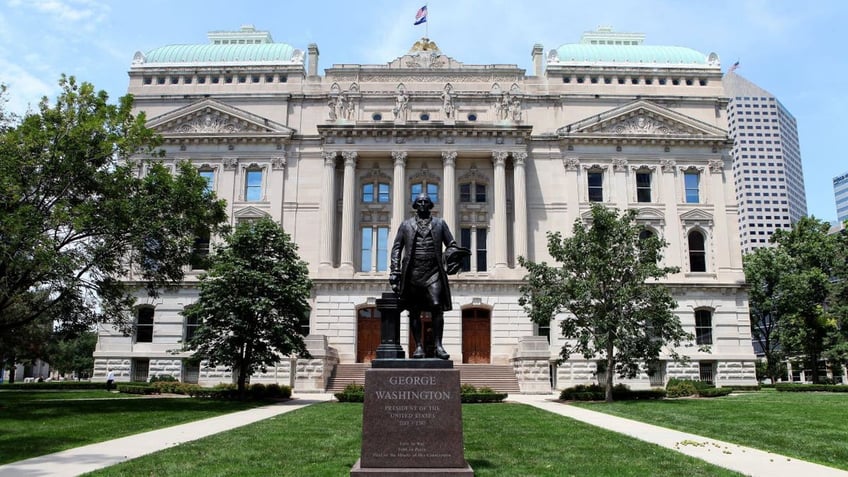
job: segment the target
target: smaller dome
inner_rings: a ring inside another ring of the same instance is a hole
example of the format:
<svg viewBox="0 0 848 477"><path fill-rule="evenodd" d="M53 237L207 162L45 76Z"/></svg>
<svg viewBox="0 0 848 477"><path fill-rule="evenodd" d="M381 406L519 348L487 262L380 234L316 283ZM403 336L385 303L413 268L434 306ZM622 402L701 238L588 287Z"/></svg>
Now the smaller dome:
<svg viewBox="0 0 848 477"><path fill-rule="evenodd" d="M652 67L665 66L712 67L713 65L708 60L708 56L690 48L673 46L630 45L565 44L556 49L549 57L551 61L560 63L590 65L603 64Z"/></svg>
<svg viewBox="0 0 848 477"><path fill-rule="evenodd" d="M148 65L153 64L217 63L285 62L302 61L303 53L286 43L261 43L259 44L195 44L169 45L153 49L144 56L144 63Z"/></svg>

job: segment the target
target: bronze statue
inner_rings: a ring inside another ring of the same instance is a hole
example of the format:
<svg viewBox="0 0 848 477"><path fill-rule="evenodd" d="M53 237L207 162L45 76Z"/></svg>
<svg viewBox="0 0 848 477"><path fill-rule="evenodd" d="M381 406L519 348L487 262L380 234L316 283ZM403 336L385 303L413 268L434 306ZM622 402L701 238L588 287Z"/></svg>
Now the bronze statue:
<svg viewBox="0 0 848 477"><path fill-rule="evenodd" d="M459 269L458 263L471 252L457 246L447 224L440 218L431 216L431 210L434 205L427 193L422 193L412 203L417 215L403 222L398 231L391 251L391 269L389 280L391 287L400 298L404 308L409 311L411 332L416 345L412 358L424 358L425 354L422 341L421 320L421 311L431 312L435 343L435 356L446 361L450 356L444 349L442 343L444 324L443 312L452 310L451 297L447 276L449 270L454 273ZM447 248L443 255L442 248L443 244ZM448 263L446 267L446 255Z"/></svg>

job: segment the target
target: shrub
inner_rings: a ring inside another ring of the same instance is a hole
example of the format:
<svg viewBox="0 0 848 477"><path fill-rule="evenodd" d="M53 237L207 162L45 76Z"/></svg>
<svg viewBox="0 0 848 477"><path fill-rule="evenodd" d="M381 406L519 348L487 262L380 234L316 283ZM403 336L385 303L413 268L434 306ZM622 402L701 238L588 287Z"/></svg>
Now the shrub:
<svg viewBox="0 0 848 477"><path fill-rule="evenodd" d="M563 390L560 395L560 400L593 401L600 401L605 400L606 395L605 388L597 384L591 384L589 385L578 385L572 388L568 388ZM632 390L623 384L618 384L613 387L613 399L618 401L631 400L663 399L666 395L666 391L661 388L657 388L646 390Z"/></svg>
<svg viewBox="0 0 848 477"><path fill-rule="evenodd" d="M364 402L365 393L364 386L355 383L351 383L346 386L343 391L334 395L339 402Z"/></svg>
<svg viewBox="0 0 848 477"><path fill-rule="evenodd" d="M734 391L759 391L763 388L768 387L768 385L730 385L724 386L723 384L722 389L731 389Z"/></svg>
<svg viewBox="0 0 848 477"><path fill-rule="evenodd" d="M460 393L463 394L469 394L476 393L477 389L474 385L466 383L462 383L460 387Z"/></svg>
<svg viewBox="0 0 848 477"><path fill-rule="evenodd" d="M122 393L131 394L138 394L145 395L160 394L159 390L153 386L143 385L129 385L125 384L123 385L118 385L117 388L118 392Z"/></svg>
<svg viewBox="0 0 848 477"><path fill-rule="evenodd" d="M6 383L0 384L0 389L5 390L80 390L105 389L105 382L101 382L73 381L70 380L66 381L56 381L37 383Z"/></svg>
<svg viewBox="0 0 848 477"><path fill-rule="evenodd" d="M699 396L704 397L717 397L729 395L733 392L733 389L724 387L720 388L705 388L698 391Z"/></svg>
<svg viewBox="0 0 848 477"><path fill-rule="evenodd" d="M462 384L460 388L460 398L462 403L481 403L502 402L509 395L505 393L497 393L491 388L486 386L478 388L470 384Z"/></svg>
<svg viewBox="0 0 848 477"><path fill-rule="evenodd" d="M797 384L781 383L774 386L777 391L784 392L848 392L848 385L836 385L814 384Z"/></svg>
<svg viewBox="0 0 848 477"><path fill-rule="evenodd" d="M262 383L254 383L249 386L249 393L253 399L261 399L265 397L267 393L266 386Z"/></svg>
<svg viewBox="0 0 848 477"><path fill-rule="evenodd" d="M177 378L171 375L155 375L150 377L149 380L150 383L165 382L178 382Z"/></svg>
<svg viewBox="0 0 848 477"><path fill-rule="evenodd" d="M692 396L698 394L698 388L695 381L686 379L670 378L666 386L667 397L671 398Z"/></svg>

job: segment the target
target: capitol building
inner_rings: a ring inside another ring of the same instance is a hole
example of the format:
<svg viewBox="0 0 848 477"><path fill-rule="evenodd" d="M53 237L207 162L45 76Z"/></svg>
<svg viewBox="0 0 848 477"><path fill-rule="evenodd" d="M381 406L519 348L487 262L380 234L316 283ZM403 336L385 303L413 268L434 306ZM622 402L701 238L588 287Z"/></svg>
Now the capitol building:
<svg viewBox="0 0 848 477"><path fill-rule="evenodd" d="M304 50L272 39L271 33L246 25L235 31L212 31L206 43L170 45L135 54L130 68L128 91L152 128L164 138L165 165L190 160L219 197L225 199L231 225L271 216L293 237L313 279L310 320L302 325L312 359L287 357L250 381L293 385L296 391L324 391L339 366L370 362L381 339L375 300L388 290L389 253L396 229L412 214L411 199L424 191L436 202L433 213L446 221L459 244L473 251L459 273L451 277L452 311L445 313L444 346L459 366L509 367L522 392L543 392L598 380L597 362L577 356L557 365L562 339L557 320L547 328L533 324L518 301L524 274L517 257L549 262L546 232L570 233L575 220L588 220L592 203L638 211L638 222L668 242L663 264L681 269L664 280L678 304L674 312L694 339L677 350L690 359L685 364L667 360L652 374L617 381L638 389L664 385L670 377L704 379L719 386L756 384L733 176L726 98L719 56L683 47L646 45L644 35L601 28L553 49L528 44L533 71L508 63L479 65L441 50L434 39L423 38L384 64L338 64L319 69L319 46L310 43ZM206 385L234 380L228 368L208 368L177 349L199 324L186 322L180 311L197 299L199 269L191 269L181 287L152 299L139 290L134 332L129 336L107 326L101 327L95 357L96 377L112 368L120 382L165 374ZM217 237L200 234L195 244L199 253L208 253ZM401 318L401 341L410 355L408 320ZM144 158L134 158L140 175L145 173Z"/></svg>

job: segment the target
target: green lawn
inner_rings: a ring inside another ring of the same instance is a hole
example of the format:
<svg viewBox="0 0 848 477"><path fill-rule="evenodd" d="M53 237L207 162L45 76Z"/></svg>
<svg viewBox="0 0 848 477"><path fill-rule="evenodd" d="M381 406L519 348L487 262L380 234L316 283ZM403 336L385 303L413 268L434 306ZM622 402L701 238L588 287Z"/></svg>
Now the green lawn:
<svg viewBox="0 0 848 477"><path fill-rule="evenodd" d="M528 406L513 404L463 405L464 438L466 458L478 477L510 476L558 477L567 476L729 476L737 474L670 450L587 425ZM315 405L254 424L162 451L90 474L94 476L260 476L347 476L360 453L362 404L323 403Z"/></svg>
<svg viewBox="0 0 848 477"><path fill-rule="evenodd" d="M847 470L848 466L848 393L802 393L763 391L756 393L745 393L721 398L618 402L610 404L598 403L580 403L575 405L589 409L731 442Z"/></svg>
<svg viewBox="0 0 848 477"><path fill-rule="evenodd" d="M0 465L15 461L182 423L202 419L252 407L257 404L180 398L163 398L129 399L124 396L103 391L64 391L60 392L40 391L35 392L5 391L0 393Z"/></svg>

